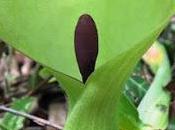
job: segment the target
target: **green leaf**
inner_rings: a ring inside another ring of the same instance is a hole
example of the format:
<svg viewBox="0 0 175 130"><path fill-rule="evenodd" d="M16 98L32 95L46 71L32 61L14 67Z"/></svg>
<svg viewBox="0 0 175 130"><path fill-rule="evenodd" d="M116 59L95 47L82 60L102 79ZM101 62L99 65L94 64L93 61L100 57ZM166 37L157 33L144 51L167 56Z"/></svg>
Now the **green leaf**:
<svg viewBox="0 0 175 130"><path fill-rule="evenodd" d="M138 113L136 107L134 106L133 105L125 95L122 95L120 98L119 104L118 104L117 108L118 108L117 112L117 116L121 118L118 118L118 120L117 125L119 126L119 130L142 130L143 123L142 125L142 123L138 117Z"/></svg>
<svg viewBox="0 0 175 130"><path fill-rule="evenodd" d="M80 80L81 78L76 60L74 49L74 31L79 18L83 14L88 14L92 16L96 24L99 36L99 50L96 67L97 68L122 53L134 47L137 43L145 38L152 31L159 28L161 23L169 16L172 14L172 10L173 0L136 0L132 2L128 0L94 0L96 1L88 0L84 1L80 0L62 0L64 1L54 0L50 1L46 0L31 0L27 1L21 0L0 0L0 38L27 55L44 65Z"/></svg>
<svg viewBox="0 0 175 130"><path fill-rule="evenodd" d="M164 47L160 44L156 42L156 48L161 51L157 51L160 53L161 57L158 54L158 57L156 57L161 59L154 59L154 62L148 62L146 61L153 69L154 67L153 71L157 73L156 74L153 82L150 87L150 88L141 102L138 108L139 114L140 119L147 125L151 126L154 129L163 129L167 128L168 122L169 109L170 101L170 93L163 88L168 84L171 79L171 70L169 60ZM156 63L157 64L153 63L156 61L157 62L158 60L158 64ZM154 55L155 53L155 48L154 50ZM153 47L155 46L154 44Z"/></svg>
<svg viewBox="0 0 175 130"><path fill-rule="evenodd" d="M24 117L17 116L13 114L6 112L2 119L0 121L0 128L3 130L19 130L23 128L23 126L25 119ZM12 108L19 111L24 112L28 112L30 111L34 101L34 98L28 97L23 97L25 98L15 100L11 105L11 109Z"/></svg>
<svg viewBox="0 0 175 130"><path fill-rule="evenodd" d="M137 105L137 103L138 105L146 93L149 87L149 83L142 78L143 77L137 76L131 76L127 81L125 85L124 94L125 92L125 94L133 103Z"/></svg>

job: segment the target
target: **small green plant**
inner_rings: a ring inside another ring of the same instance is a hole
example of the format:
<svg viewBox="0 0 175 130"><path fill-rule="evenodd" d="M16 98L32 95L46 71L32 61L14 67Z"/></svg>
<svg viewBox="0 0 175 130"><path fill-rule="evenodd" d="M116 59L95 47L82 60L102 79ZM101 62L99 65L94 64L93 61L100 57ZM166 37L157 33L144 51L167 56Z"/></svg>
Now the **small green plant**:
<svg viewBox="0 0 175 130"><path fill-rule="evenodd" d="M63 0L64 1L54 0L49 1L47 0L0 0L0 38L11 45L18 50L37 61L46 67L48 71L54 75L60 83L68 97L68 101L69 111L64 130L146 130L163 129L168 126L166 123L168 114L166 114L161 125L153 125L145 119L150 115L142 111L145 106L144 100L147 104L147 98L144 98L138 109L131 103L123 93L123 87L134 67L141 57L156 39L166 25L173 13L173 0L136 0L132 1L128 0ZM160 92L163 93L161 88ZM148 90L150 96L150 90Z"/></svg>

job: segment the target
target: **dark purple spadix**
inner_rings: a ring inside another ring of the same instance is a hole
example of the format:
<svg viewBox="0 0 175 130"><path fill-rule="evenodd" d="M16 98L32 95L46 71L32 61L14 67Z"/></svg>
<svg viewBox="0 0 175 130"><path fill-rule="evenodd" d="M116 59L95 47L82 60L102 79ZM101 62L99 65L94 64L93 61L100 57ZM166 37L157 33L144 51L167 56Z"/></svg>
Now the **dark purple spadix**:
<svg viewBox="0 0 175 130"><path fill-rule="evenodd" d="M75 32L75 40L74 38L75 46L75 51L78 64L80 72L82 76L83 82L85 83L90 74L94 71L96 60L98 52L98 35L95 23L91 16L86 14L85 14L81 16L78 21Z"/></svg>

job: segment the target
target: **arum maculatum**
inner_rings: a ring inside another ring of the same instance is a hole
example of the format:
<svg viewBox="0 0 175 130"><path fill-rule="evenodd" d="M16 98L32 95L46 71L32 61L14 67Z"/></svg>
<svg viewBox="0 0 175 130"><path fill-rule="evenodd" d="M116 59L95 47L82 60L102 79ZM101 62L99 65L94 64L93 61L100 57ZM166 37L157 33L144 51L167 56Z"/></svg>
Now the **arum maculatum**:
<svg viewBox="0 0 175 130"><path fill-rule="evenodd" d="M30 0L26 1L22 0L0 0L0 38L28 56L39 62L50 70L60 82L68 97L69 109L68 119L65 126L65 130L140 130L144 124L139 120L137 110L122 94L123 85L137 62L143 54L154 41L165 26L173 13L173 0L136 0L132 1L128 0L88 0L84 1L80 0Z"/></svg>

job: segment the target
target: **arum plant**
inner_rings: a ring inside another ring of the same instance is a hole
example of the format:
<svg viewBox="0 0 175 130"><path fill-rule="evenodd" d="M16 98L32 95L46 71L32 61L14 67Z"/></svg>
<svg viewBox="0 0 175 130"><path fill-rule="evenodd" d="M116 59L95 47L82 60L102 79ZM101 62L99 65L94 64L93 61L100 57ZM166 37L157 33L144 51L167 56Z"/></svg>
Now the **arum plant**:
<svg viewBox="0 0 175 130"><path fill-rule="evenodd" d="M64 1L54 0L50 1L46 0L30 0L26 1L20 0L0 0L0 38L28 56L32 58L48 68L61 84L68 97L69 112L64 130L137 130L142 129L143 124L140 120L136 109L127 99L122 93L123 87L126 80L132 71L134 66L144 53L155 40L167 23L173 12L173 0L136 0L132 1L128 0L88 0L84 1L80 0L62 0Z"/></svg>

